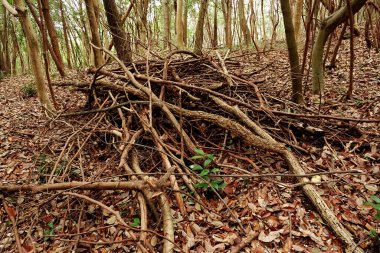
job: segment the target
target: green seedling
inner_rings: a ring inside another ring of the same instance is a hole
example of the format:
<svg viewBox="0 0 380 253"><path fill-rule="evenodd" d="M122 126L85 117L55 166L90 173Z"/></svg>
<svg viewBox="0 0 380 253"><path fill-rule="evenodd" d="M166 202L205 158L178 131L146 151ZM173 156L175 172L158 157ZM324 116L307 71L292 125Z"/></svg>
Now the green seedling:
<svg viewBox="0 0 380 253"><path fill-rule="evenodd" d="M52 221L47 224L48 228L48 229L45 230L44 233L45 236L44 239L45 242L49 240L51 238L48 236L54 235L54 224Z"/></svg>
<svg viewBox="0 0 380 253"><path fill-rule="evenodd" d="M198 149L193 150L198 154L190 158L193 160L198 160L202 162L200 163L195 163L189 166L193 171L197 172L200 177L205 181L207 182L203 182L194 184L195 187L199 188L208 189L211 187L217 190L220 189L224 188L227 184L223 180L219 179L213 180L210 178L210 174L214 174L220 171L220 169L218 168L210 168L212 164L215 157L213 154L208 154L203 151L204 150Z"/></svg>
<svg viewBox="0 0 380 253"><path fill-rule="evenodd" d="M131 227L139 227L141 224L140 218L133 218L133 223L130 224Z"/></svg>

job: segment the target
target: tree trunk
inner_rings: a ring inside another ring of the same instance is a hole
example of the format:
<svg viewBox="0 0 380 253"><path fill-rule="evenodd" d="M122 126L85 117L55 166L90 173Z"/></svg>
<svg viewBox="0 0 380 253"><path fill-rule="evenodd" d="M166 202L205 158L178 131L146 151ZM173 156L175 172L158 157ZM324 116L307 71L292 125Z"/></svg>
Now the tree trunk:
<svg viewBox="0 0 380 253"><path fill-rule="evenodd" d="M262 24L262 30L263 34L262 35L263 51L265 51L266 45L266 38L267 40L266 31L266 27L264 11L264 0L261 0L261 10L262 22L261 20Z"/></svg>
<svg viewBox="0 0 380 253"><path fill-rule="evenodd" d="M14 2L16 7L18 18L20 22L27 41L30 63L33 72L35 83L37 90L39 100L42 105L48 110L53 111L54 109L48 95L44 81L44 76L42 68L42 63L39 55L39 51L37 38L31 21L27 14L27 9L26 9L22 0L15 0Z"/></svg>
<svg viewBox="0 0 380 253"><path fill-rule="evenodd" d="M303 9L303 0L297 0L296 2L295 11L293 17L294 30L296 42L298 43L299 41L299 37L301 22L302 13Z"/></svg>
<svg viewBox="0 0 380 253"><path fill-rule="evenodd" d="M11 64L9 46L8 37L8 21L7 12L4 6L3 13L3 28L2 41L3 47L2 54L0 57L3 57L2 61L3 63L3 67L2 65L3 70L6 74L10 73L11 69Z"/></svg>
<svg viewBox="0 0 380 253"><path fill-rule="evenodd" d="M170 25L169 6L169 0L162 0L163 16L163 35L164 47L165 49L169 49L170 47Z"/></svg>
<svg viewBox="0 0 380 253"><path fill-rule="evenodd" d="M247 24L247 20L245 16L244 1L245 0L239 0L238 3L239 20L240 24L241 31L243 36L246 47L249 47L251 41L250 36L249 28Z"/></svg>
<svg viewBox="0 0 380 253"><path fill-rule="evenodd" d="M343 23L348 17L348 11L347 6L344 6L335 12L322 22L320 27L319 32L314 43L312 54L312 71L313 79L312 83L313 89L313 94L322 96L324 92L323 67L323 51L325 43L330 33L334 31L336 27ZM351 8L353 14L357 13L366 2L368 0L353 0Z"/></svg>
<svg viewBox="0 0 380 253"><path fill-rule="evenodd" d="M51 45L58 62L59 62L60 69L58 69L61 76L65 75L64 67L61 53L59 47L59 42L56 30L54 26L54 23L52 19L50 14L49 1L47 0L41 0L41 3L42 11L46 26L48 34L49 34Z"/></svg>
<svg viewBox="0 0 380 253"><path fill-rule="evenodd" d="M92 38L91 37L92 44L96 46L97 47L102 47L101 43L99 31L98 20L95 13L94 5L93 0L84 0L86 5L87 14L90 25L91 34ZM92 48L94 55L94 63L96 67L99 67L104 64L104 59L101 50L93 48Z"/></svg>
<svg viewBox="0 0 380 253"><path fill-rule="evenodd" d="M131 47L127 38L126 34L123 29L123 25L121 23L120 16L116 5L115 0L103 0L107 18L109 28L113 37L114 44L117 54L118 58L127 64L131 63L132 61Z"/></svg>
<svg viewBox="0 0 380 253"><path fill-rule="evenodd" d="M302 90L302 78L300 70L298 53L297 48L292 20L291 9L289 2L289 0L281 0L280 2L283 15L285 30L286 40L288 49L290 66L291 67L292 89L292 101L298 104L304 103L303 99Z"/></svg>
<svg viewBox="0 0 380 253"><path fill-rule="evenodd" d="M184 45L187 46L188 30L188 18L189 4L188 0L184 0L184 8L183 25L183 37Z"/></svg>
<svg viewBox="0 0 380 253"><path fill-rule="evenodd" d="M208 0L201 0L201 2L199 14L195 32L195 40L194 53L200 55L202 54L203 43L204 25L204 20L207 8L208 2Z"/></svg>
<svg viewBox="0 0 380 253"><path fill-rule="evenodd" d="M64 1L60 0L59 3L60 12L62 24L64 36L66 51L67 56L67 60L68 68L70 69L72 68L71 59L71 53L68 36L68 30L66 21L64 13L63 2Z"/></svg>
<svg viewBox="0 0 380 253"><path fill-rule="evenodd" d="M213 48L217 48L218 46L218 15L217 17L218 11L217 4L217 0L215 0L214 3L214 9L213 26L213 31L212 46Z"/></svg>
<svg viewBox="0 0 380 253"><path fill-rule="evenodd" d="M181 49L184 47L183 34L183 0L177 0L177 4L176 21L176 28L177 36L176 38L177 46L180 50Z"/></svg>

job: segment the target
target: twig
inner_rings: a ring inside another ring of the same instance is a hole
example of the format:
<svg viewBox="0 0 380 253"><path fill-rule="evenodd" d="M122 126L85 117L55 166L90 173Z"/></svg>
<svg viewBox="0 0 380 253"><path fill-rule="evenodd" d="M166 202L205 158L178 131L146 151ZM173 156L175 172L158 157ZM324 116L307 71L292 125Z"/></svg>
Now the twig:
<svg viewBox="0 0 380 253"><path fill-rule="evenodd" d="M18 231L17 226L17 224L15 218L15 214L12 214L10 210L10 209L6 203L6 202L3 195L1 193L0 195L0 199L1 197L4 208L8 215L12 223L13 231L13 232L15 239L17 247L19 253L23 253L24 252L22 246Z"/></svg>

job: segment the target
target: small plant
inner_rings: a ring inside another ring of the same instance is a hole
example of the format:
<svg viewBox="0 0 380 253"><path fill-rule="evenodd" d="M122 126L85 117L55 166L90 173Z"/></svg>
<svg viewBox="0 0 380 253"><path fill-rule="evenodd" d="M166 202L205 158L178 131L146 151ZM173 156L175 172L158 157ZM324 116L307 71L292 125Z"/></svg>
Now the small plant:
<svg viewBox="0 0 380 253"><path fill-rule="evenodd" d="M45 242L49 240L51 235L54 235L54 224L52 221L48 223L48 225L47 223L48 229L45 230L44 233L45 236L44 239Z"/></svg>
<svg viewBox="0 0 380 253"><path fill-rule="evenodd" d="M35 85L36 84L30 83L28 83L24 85L21 88L22 96L25 97L33 97L37 95L37 89Z"/></svg>
<svg viewBox="0 0 380 253"><path fill-rule="evenodd" d="M131 227L139 227L141 224L140 218L133 218L133 223L130 224Z"/></svg>
<svg viewBox="0 0 380 253"><path fill-rule="evenodd" d="M215 157L213 154L208 154L203 151L204 150L198 149L193 150L198 154L190 158L193 160L197 160L204 161L200 164L196 163L189 166L192 170L197 172L200 177L206 181L207 182L203 182L194 184L195 187L200 188L207 189L211 186L213 188L217 190L219 189L223 189L226 185L227 184L223 181L225 180L217 179L213 180L209 177L210 175L211 174L219 172L221 170L218 168L214 168L210 169L210 168Z"/></svg>
<svg viewBox="0 0 380 253"><path fill-rule="evenodd" d="M2 80L3 79L5 75L4 76L4 72L0 71L0 80Z"/></svg>
<svg viewBox="0 0 380 253"><path fill-rule="evenodd" d="M375 219L380 219L380 198L374 195L369 196L372 197L370 198L375 202L366 202L366 204L372 206L377 212L374 216ZM376 238L379 242L380 240L380 234L375 230L371 230L369 235L374 238Z"/></svg>

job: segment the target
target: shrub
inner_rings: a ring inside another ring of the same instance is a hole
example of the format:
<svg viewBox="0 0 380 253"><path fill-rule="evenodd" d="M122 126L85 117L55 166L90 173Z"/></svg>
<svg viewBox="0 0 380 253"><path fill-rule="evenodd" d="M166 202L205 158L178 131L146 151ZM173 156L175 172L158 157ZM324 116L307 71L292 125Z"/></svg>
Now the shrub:
<svg viewBox="0 0 380 253"><path fill-rule="evenodd" d="M23 97L33 97L37 95L37 89L34 83L28 83L24 85L21 88L21 92Z"/></svg>

